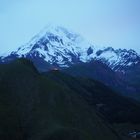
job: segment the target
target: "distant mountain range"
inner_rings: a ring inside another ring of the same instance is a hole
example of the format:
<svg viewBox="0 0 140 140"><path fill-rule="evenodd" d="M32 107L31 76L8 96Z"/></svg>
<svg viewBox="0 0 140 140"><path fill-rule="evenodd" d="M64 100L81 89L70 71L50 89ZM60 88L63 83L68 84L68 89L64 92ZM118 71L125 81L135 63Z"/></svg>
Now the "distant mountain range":
<svg viewBox="0 0 140 140"><path fill-rule="evenodd" d="M81 76L90 78L95 79L101 82L126 96L132 97L135 99L140 100L140 60L140 55L132 49L128 50L124 49L115 49L111 47L98 47L93 44L86 41L83 37L78 34L71 31L63 27L57 26L48 26L35 36L26 44L20 47L16 50L12 52L5 56L0 56L0 63L8 63L18 58L25 58L31 60L40 72L45 72L51 69L59 69L64 71L75 76Z"/></svg>
<svg viewBox="0 0 140 140"><path fill-rule="evenodd" d="M111 68L112 70L125 72L125 70L135 65L140 62L140 55L135 52L134 50L118 49L113 49L112 47L108 47L100 48L95 46L87 41L82 37L80 35L68 30L65 28L58 26L51 25L53 26L49 26L44 29L38 34L31 39L28 43L18 48L17 50L10 53L6 56L1 56L0 59L1 62L6 62L19 58L23 57L32 60L37 67L40 71L45 71L49 68L55 67L62 68L70 67L71 65L79 63L84 62L84 63L93 61L94 60L99 60Z"/></svg>

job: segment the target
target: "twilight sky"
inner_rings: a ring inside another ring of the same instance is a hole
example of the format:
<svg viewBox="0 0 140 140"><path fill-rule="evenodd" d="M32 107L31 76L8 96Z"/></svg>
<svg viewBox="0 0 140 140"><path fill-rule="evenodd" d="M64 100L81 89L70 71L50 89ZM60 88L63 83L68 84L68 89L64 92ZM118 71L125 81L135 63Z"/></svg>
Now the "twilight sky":
<svg viewBox="0 0 140 140"><path fill-rule="evenodd" d="M111 46L115 48L131 48L137 50L140 54L140 0L0 0L0 53L4 53L6 51L10 51L26 43L36 34L49 23L53 23L67 27L80 34L90 41L98 45L103 46Z"/></svg>

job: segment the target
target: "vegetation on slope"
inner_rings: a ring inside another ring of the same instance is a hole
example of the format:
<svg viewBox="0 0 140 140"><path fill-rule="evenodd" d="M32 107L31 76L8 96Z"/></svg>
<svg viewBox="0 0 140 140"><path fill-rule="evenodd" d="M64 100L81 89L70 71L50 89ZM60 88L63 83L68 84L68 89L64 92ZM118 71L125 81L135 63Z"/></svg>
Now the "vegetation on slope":
<svg viewBox="0 0 140 140"><path fill-rule="evenodd" d="M118 136L114 133L104 120L98 115L93 107L89 105L88 101L82 94L84 90L88 95L88 91L84 87L81 91L81 85L72 87L69 83L76 81L71 79L71 77L61 74L59 75L63 78L67 80L63 82L59 82L53 78L51 78L53 73L50 73L50 76L43 75L38 73L31 62L23 59L17 60L9 64L0 65L0 139L3 140L66 140L103 140L119 140ZM54 74L54 77L61 78Z"/></svg>

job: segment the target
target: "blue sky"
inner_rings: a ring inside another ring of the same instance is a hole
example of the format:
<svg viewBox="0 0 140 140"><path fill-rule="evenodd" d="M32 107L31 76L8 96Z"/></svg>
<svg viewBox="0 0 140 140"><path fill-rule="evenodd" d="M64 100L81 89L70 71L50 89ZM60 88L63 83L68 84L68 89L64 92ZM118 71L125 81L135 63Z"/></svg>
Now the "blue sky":
<svg viewBox="0 0 140 140"><path fill-rule="evenodd" d="M10 51L26 43L37 33L49 23L53 23L67 27L74 31L79 33L85 37L85 38L94 43L101 46L111 46L115 48L121 48L136 49L140 54L140 0L0 0L0 52L2 53L6 51Z"/></svg>

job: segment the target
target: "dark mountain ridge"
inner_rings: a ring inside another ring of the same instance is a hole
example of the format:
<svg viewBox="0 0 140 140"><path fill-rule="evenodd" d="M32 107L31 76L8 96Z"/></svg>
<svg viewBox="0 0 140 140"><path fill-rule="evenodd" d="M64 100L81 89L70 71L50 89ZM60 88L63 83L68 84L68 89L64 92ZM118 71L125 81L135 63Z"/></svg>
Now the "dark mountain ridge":
<svg viewBox="0 0 140 140"><path fill-rule="evenodd" d="M119 124L129 123L136 124L140 124L140 107L139 103L134 102L131 100L126 98L119 95L109 88L101 83L91 79L79 77L74 77L64 73L58 70L53 70L46 73L40 74L36 69L31 61L20 59L8 64L0 65L0 124L0 139L3 140L28 140L61 140L65 139L70 140L93 140L91 139L99 140L103 139L114 140L121 139L121 134L116 131L113 125L114 123Z"/></svg>
<svg viewBox="0 0 140 140"><path fill-rule="evenodd" d="M104 64L100 61L91 61L93 62L85 63L81 63L62 70L63 71L68 74L72 74L70 75L81 77L94 79L101 82L102 83L111 88L117 92L124 96L133 98L134 99L139 101L140 100L139 87L139 82L140 80L138 75L139 73L139 68L138 70L139 65L138 63L136 67L136 65L132 68L125 72L127 73L124 74L119 72L115 72L106 65ZM134 68L136 72L134 74ZM132 77L130 80L129 77Z"/></svg>
<svg viewBox="0 0 140 140"><path fill-rule="evenodd" d="M112 132L110 128L103 123L104 121L98 116L93 108L89 106L88 102L84 98L84 97L68 86L59 83L51 78L38 73L32 63L26 60L17 60L9 64L0 65L0 140L45 140L66 140L93 140L91 139L99 140L104 138L110 140L108 139L112 139L119 140L118 136ZM102 132L102 134L99 133Z"/></svg>

